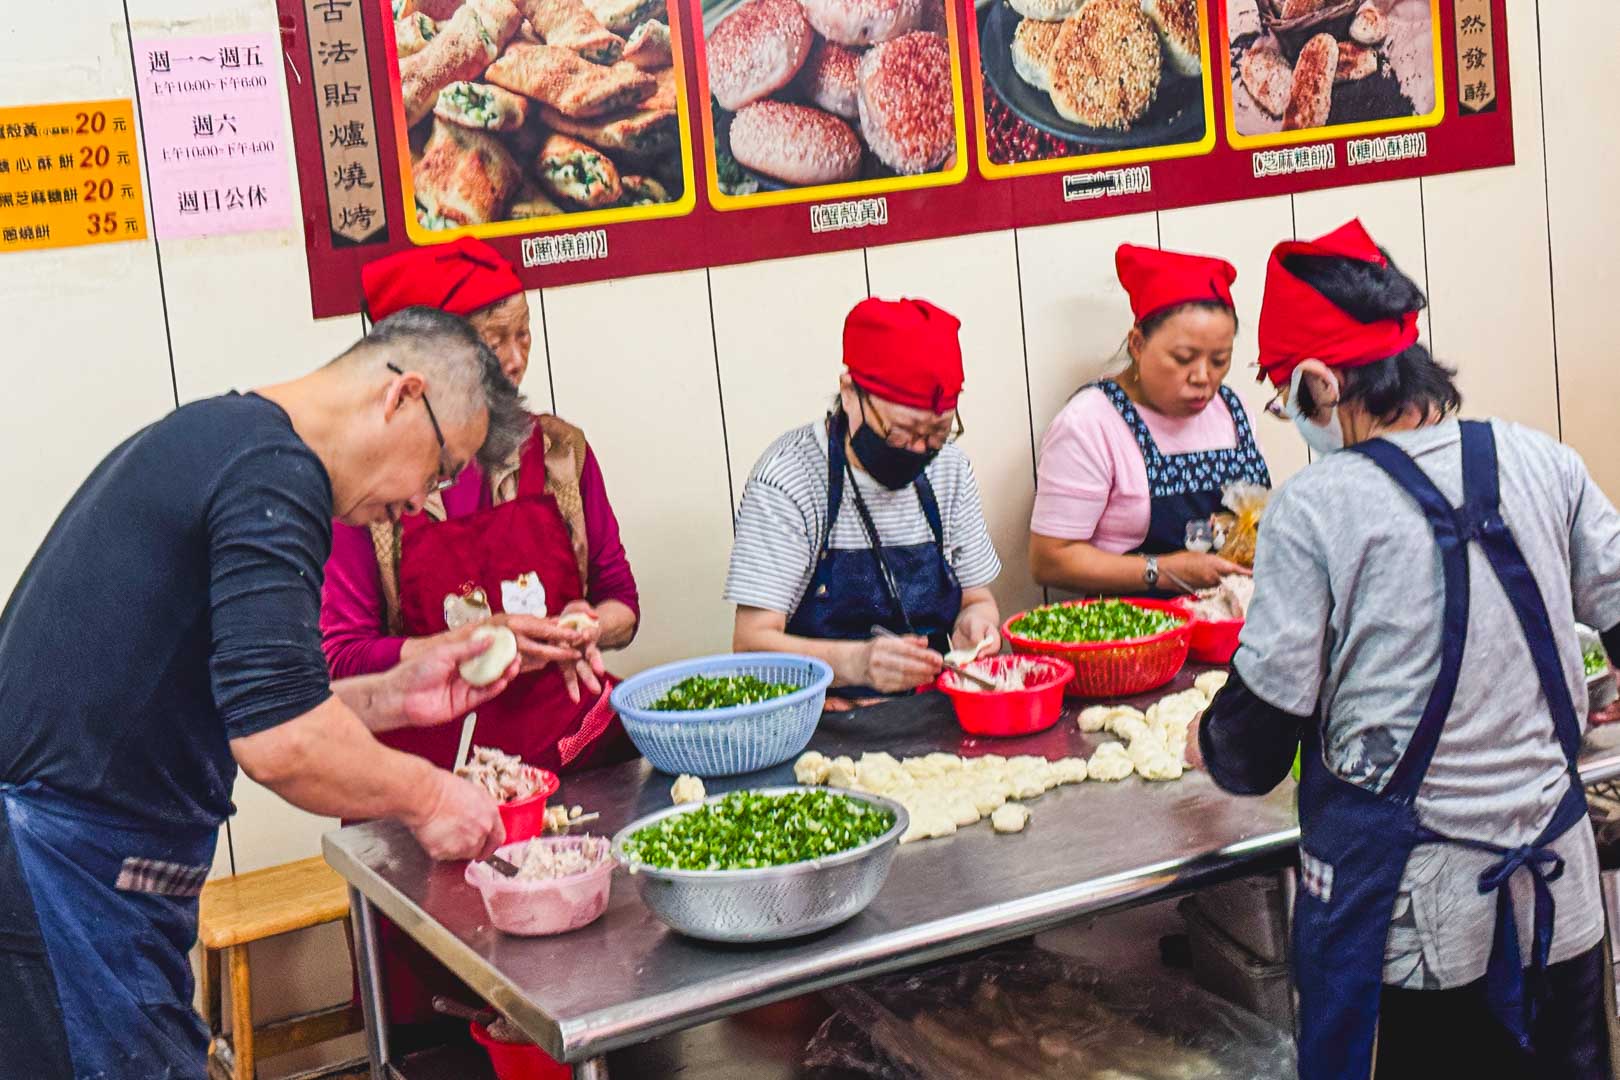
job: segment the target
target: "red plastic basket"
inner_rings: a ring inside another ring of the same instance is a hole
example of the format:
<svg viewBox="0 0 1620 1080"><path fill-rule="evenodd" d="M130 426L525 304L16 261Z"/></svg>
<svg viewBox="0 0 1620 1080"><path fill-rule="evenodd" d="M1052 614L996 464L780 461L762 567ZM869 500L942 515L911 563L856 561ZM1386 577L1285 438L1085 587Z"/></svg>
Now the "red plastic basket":
<svg viewBox="0 0 1620 1080"><path fill-rule="evenodd" d="M1148 637L1123 641L1091 643L1061 643L1037 641L1017 635L1010 627L1028 612L1021 612L1007 619L1002 628L1003 637L1011 644L1015 653L1054 657L1069 662L1076 672L1067 689L1071 695L1086 698L1118 698L1143 693L1167 684L1182 670L1188 658L1192 623L1179 602L1129 598L1122 601L1146 609L1170 613L1184 620L1180 625ZM1093 599L1069 602L1078 606L1101 602Z"/></svg>
<svg viewBox="0 0 1620 1080"><path fill-rule="evenodd" d="M1195 619L1191 633L1189 654L1192 661L1208 664L1222 665L1230 663L1238 647L1244 620L1203 621Z"/></svg>
<svg viewBox="0 0 1620 1080"><path fill-rule="evenodd" d="M573 1070L571 1066L558 1062L533 1043L508 1043L495 1040L482 1025L472 1021L470 1027L472 1038L488 1052L492 1068L498 1080L572 1080Z"/></svg>
<svg viewBox="0 0 1620 1080"><path fill-rule="evenodd" d="M560 789L560 781L556 774L538 767L525 765L525 769L538 774L541 786L535 793L522 799L499 805L499 811L505 830L505 843L514 843L541 835L544 831L546 806L548 799Z"/></svg>
<svg viewBox="0 0 1620 1080"><path fill-rule="evenodd" d="M942 672L937 681L938 689L951 699L959 725L970 734L1005 737L1031 734L1051 728L1061 714L1065 688L1073 680L1074 668L1068 661L1055 657L1022 657L1015 655L997 655L964 664L965 670L988 678L993 677L1015 664L1028 664L1035 668L1027 675L1025 689L993 692L968 685L953 672Z"/></svg>

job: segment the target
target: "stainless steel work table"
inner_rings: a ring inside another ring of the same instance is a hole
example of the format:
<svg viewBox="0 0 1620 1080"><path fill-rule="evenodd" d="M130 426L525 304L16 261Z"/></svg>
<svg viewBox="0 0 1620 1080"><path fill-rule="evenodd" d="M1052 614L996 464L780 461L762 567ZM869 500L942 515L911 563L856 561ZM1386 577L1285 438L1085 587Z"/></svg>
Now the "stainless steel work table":
<svg viewBox="0 0 1620 1080"><path fill-rule="evenodd" d="M983 823L950 837L901 847L885 887L871 906L852 921L814 937L772 946L726 947L680 938L657 921L641 905L633 879L618 870L609 909L596 923L570 934L545 938L512 938L490 927L478 893L462 880L463 864L434 864L398 823L371 823L326 835L324 856L351 885L374 1077L396 1075L391 1069L377 965L375 911L387 915L556 1058L580 1064L582 1078L605 1075L604 1054L790 996L1010 940L1081 916L1192 890L1210 882L1290 866L1298 836L1291 785L1260 799L1223 794L1203 773L1190 773L1177 783L1091 782L1056 789L1029 803L1033 817L1025 833L1001 837ZM883 749L902 756L941 750L970 756L985 753L1089 756L1099 738L1080 733L1069 714L1048 732L1021 739L977 739L961 734L939 694L883 707L884 727L873 727L872 713L826 718L811 745L829 756ZM606 836L645 813L668 805L671 778L639 761L568 778L556 800L602 814L591 830ZM1583 780L1592 784L1620 777L1620 733L1598 729L1583 760ZM711 781L710 792L793 781L790 763L767 772ZM1191 684L1191 671L1150 699Z"/></svg>

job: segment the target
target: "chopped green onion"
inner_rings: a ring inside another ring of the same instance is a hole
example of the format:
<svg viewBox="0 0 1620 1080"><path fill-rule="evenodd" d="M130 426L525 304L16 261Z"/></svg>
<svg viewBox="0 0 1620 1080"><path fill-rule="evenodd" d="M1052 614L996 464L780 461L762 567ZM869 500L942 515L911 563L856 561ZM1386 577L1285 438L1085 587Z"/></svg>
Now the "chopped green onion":
<svg viewBox="0 0 1620 1080"><path fill-rule="evenodd" d="M768 683L749 675L733 676L691 676L679 682L648 708L654 711L687 711L735 707L769 700L790 694L802 688L791 684Z"/></svg>
<svg viewBox="0 0 1620 1080"><path fill-rule="evenodd" d="M1107 600L1086 604L1054 604L1035 608L1014 622L1010 628L1015 635L1037 641L1069 644L1123 641L1149 637L1171 629L1185 621L1181 617L1165 612L1141 607L1118 600Z"/></svg>
<svg viewBox="0 0 1620 1080"><path fill-rule="evenodd" d="M774 795L740 791L688 812L673 815L634 833L624 844L624 853L636 862L662 869L701 870L757 869L801 862L853 849L883 834L895 824L892 812L846 796L824 791L811 791Z"/></svg>

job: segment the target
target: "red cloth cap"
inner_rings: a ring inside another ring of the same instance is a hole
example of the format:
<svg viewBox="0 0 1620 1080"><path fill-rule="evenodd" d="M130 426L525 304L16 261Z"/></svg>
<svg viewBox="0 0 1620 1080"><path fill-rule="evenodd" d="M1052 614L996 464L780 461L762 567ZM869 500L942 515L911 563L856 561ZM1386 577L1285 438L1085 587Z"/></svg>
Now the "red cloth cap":
<svg viewBox="0 0 1620 1080"><path fill-rule="evenodd" d="M886 401L943 415L955 409L964 380L962 353L958 335L960 320L924 299L884 300L870 297L856 305L846 318L843 335L844 362L857 386Z"/></svg>
<svg viewBox="0 0 1620 1080"><path fill-rule="evenodd" d="M362 267L361 276L367 312L372 321L380 321L409 306L427 306L465 317L525 290L511 265L491 246L477 238L463 237L448 243L409 249L371 262Z"/></svg>
<svg viewBox="0 0 1620 1080"><path fill-rule="evenodd" d="M1388 261L1358 219L1354 220L1313 241L1287 241L1277 244L1270 257L1258 330L1261 379L1269 377L1276 386L1288 386L1295 368L1306 359L1316 359L1330 367L1352 368L1371 364L1398 354L1418 341L1417 310L1399 317L1365 324L1347 313L1285 268L1283 260L1296 255L1336 256L1386 266Z"/></svg>
<svg viewBox="0 0 1620 1080"><path fill-rule="evenodd" d="M1230 309L1235 307L1231 292L1237 273L1235 267L1224 259L1191 254L1185 254L1123 243L1116 251L1116 268L1119 279L1129 296L1133 315L1138 324L1159 312L1188 303L1214 302Z"/></svg>

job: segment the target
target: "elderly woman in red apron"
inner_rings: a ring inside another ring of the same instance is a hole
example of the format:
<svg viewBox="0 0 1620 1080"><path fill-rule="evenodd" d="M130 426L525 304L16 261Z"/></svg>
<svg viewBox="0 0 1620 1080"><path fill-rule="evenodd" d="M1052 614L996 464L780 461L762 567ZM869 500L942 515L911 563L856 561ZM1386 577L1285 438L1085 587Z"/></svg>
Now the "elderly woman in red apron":
<svg viewBox="0 0 1620 1080"><path fill-rule="evenodd" d="M1299 993L1299 1072L1306 1080L1360 1080L1445 1075L1546 1080L1596 1080L1610 1075L1597 858L1576 765L1587 703L1575 619L1601 627L1610 650L1620 644L1620 517L1574 452L1538 432L1501 421L1460 421L1454 376L1417 343L1422 294L1355 221L1316 241L1281 243L1271 258L1260 326L1260 364L1317 459L1271 500L1257 547L1256 590L1229 682L1189 742L1222 788L1251 795L1281 782L1302 739L1300 887L1295 908L1294 973Z"/></svg>
<svg viewBox="0 0 1620 1080"><path fill-rule="evenodd" d="M323 594L322 629L327 658L335 678L385 669L430 641L470 633L472 623L451 627L484 600L493 617L518 635L525 670L504 693L478 710L474 740L562 773L626 758L634 754L612 708L599 650L621 648L633 638L639 619L637 590L597 461L580 430L543 413L517 457L492 473L472 467L430 498L422 513L364 529L337 525ZM522 285L510 265L486 244L470 238L379 259L361 271L369 315L376 320L409 306L432 306L466 317L498 357L507 378L520 386L530 355L529 311ZM454 978L392 926L383 928L391 1018L400 1024L431 1020L431 992L457 989ZM458 745L460 724L383 735L389 745L451 768ZM558 624L558 616L578 612L590 617L581 630Z"/></svg>

